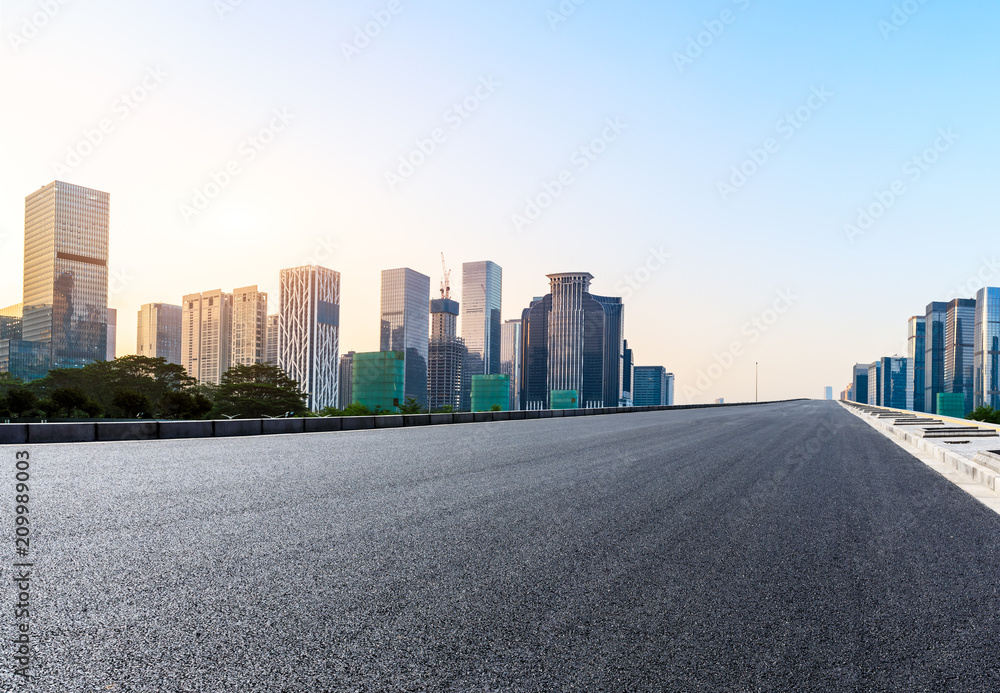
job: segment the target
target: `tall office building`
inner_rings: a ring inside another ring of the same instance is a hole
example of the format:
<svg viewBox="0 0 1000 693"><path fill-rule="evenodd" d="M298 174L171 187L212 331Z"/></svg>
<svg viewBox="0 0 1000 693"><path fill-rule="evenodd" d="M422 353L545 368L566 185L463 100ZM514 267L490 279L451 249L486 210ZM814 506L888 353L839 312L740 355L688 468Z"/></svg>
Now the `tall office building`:
<svg viewBox="0 0 1000 693"><path fill-rule="evenodd" d="M521 378L522 359L521 354L521 339L522 320L506 320L501 326L501 349L500 364L501 374L509 376L509 401L508 408L513 411L520 408L520 400L518 388Z"/></svg>
<svg viewBox="0 0 1000 693"><path fill-rule="evenodd" d="M975 314L974 357L974 395L973 408L984 406L1000 409L1000 288L984 287L977 292Z"/></svg>
<svg viewBox="0 0 1000 693"><path fill-rule="evenodd" d="M605 297L596 295L592 297L601 305L605 312L604 327L605 331L604 342L604 385L603 406L616 407L620 405L623 391L624 327L624 306L621 297Z"/></svg>
<svg viewBox="0 0 1000 693"><path fill-rule="evenodd" d="M267 293L258 291L258 287L255 285L236 289L232 293L231 365L251 365L265 362L267 358L267 318L268 298Z"/></svg>
<svg viewBox="0 0 1000 693"><path fill-rule="evenodd" d="M430 278L409 268L390 269L381 272L381 302L380 351L404 352L404 398L412 397L423 406L427 406L427 392L429 329Z"/></svg>
<svg viewBox="0 0 1000 693"><path fill-rule="evenodd" d="M198 384L220 384L222 375L230 368L232 355L231 338L232 316L232 294L217 290L186 295L182 299L181 363L189 375L197 380Z"/></svg>
<svg viewBox="0 0 1000 693"><path fill-rule="evenodd" d="M461 408L468 410L471 406L471 379L472 375L500 374L501 326L502 268L492 261L463 263L462 304L461 335L468 353L463 375Z"/></svg>
<svg viewBox="0 0 1000 693"><path fill-rule="evenodd" d="M945 326L948 306L948 302L933 302L927 305L925 316L925 341L924 382L925 388L924 411L930 413L936 413L937 395L944 392Z"/></svg>
<svg viewBox="0 0 1000 693"><path fill-rule="evenodd" d="M534 298L528 308L522 310L522 345L521 350L522 364L520 381L516 387L520 397L519 408L523 410L533 410L548 409L550 401L550 392L548 388L548 346L549 316L552 305L552 295L548 294L543 297Z"/></svg>
<svg viewBox="0 0 1000 693"><path fill-rule="evenodd" d="M674 377L672 373L667 373L666 368L661 366L638 367L637 365L634 369L634 385L633 398L634 406L665 406L673 404L673 383Z"/></svg>
<svg viewBox="0 0 1000 693"><path fill-rule="evenodd" d="M634 358L633 350L629 348L627 340L623 340L623 347L622 388L623 392L622 397L621 406L633 406L633 380Z"/></svg>
<svg viewBox="0 0 1000 693"><path fill-rule="evenodd" d="M881 380L880 393L881 400L878 406L900 409L904 409L907 401L907 383L908 359L902 356L882 357L879 372Z"/></svg>
<svg viewBox="0 0 1000 693"><path fill-rule="evenodd" d="M868 387L867 404L874 406L884 406L882 402L882 380L881 376L882 366L882 360L877 361L869 364L867 377Z"/></svg>
<svg viewBox="0 0 1000 693"><path fill-rule="evenodd" d="M926 320L925 316L913 316L908 321L908 331L907 354L908 363L906 393L906 410L925 412L925 362L926 346L925 341Z"/></svg>
<svg viewBox="0 0 1000 693"><path fill-rule="evenodd" d="M109 212L110 196L104 192L56 181L28 196L25 202L24 287L22 341L30 343L19 348L47 361L46 367L54 368L79 367L107 357Z"/></svg>
<svg viewBox="0 0 1000 693"><path fill-rule="evenodd" d="M106 361L112 361L116 358L117 346L117 309L109 308L108 310L106 348Z"/></svg>
<svg viewBox="0 0 1000 693"><path fill-rule="evenodd" d="M338 399L337 408L342 410L347 408L354 402L353 395L353 361L356 351L349 351L348 353L341 356L339 366Z"/></svg>
<svg viewBox="0 0 1000 693"><path fill-rule="evenodd" d="M869 364L856 364L853 369L852 390L853 401L862 404L869 404L868 396L869 388L868 378Z"/></svg>
<svg viewBox="0 0 1000 693"><path fill-rule="evenodd" d="M182 332L182 306L162 303L143 304L137 314L137 355L153 358L164 358L167 362L182 366L181 354Z"/></svg>
<svg viewBox="0 0 1000 693"><path fill-rule="evenodd" d="M266 343L266 361L273 365L280 365L278 359L279 314L272 314L267 316Z"/></svg>
<svg viewBox="0 0 1000 693"><path fill-rule="evenodd" d="M976 304L975 299L955 299L948 303L945 328L944 379L944 392L951 394L964 393L966 413L972 411L974 394L974 351Z"/></svg>
<svg viewBox="0 0 1000 693"><path fill-rule="evenodd" d="M340 273L314 264L301 267L281 270L279 288L278 362L291 378L297 381L306 398L308 408L312 411L319 411L328 406L336 406L338 402L339 362Z"/></svg>
<svg viewBox="0 0 1000 693"><path fill-rule="evenodd" d="M459 313L459 303L444 296L443 291L443 298L430 300L431 333L428 351L428 398L427 407L431 412L447 407L458 409L461 403L462 372L467 353L463 340L457 336L457 321Z"/></svg>

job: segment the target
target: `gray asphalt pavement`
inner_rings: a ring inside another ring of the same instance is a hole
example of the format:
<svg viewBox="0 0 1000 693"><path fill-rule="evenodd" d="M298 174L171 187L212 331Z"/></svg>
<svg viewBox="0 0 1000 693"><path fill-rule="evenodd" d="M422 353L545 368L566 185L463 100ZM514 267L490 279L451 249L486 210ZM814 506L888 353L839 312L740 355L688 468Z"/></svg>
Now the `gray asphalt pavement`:
<svg viewBox="0 0 1000 693"><path fill-rule="evenodd" d="M11 679L13 645L5 643L0 666L2 689L42 691L864 691L1000 691L1000 518L832 402L804 402L763 406L485 424L256 438L31 446L32 661L30 687ZM0 446L0 517L11 539L2 555L3 640L13 640L13 446Z"/></svg>

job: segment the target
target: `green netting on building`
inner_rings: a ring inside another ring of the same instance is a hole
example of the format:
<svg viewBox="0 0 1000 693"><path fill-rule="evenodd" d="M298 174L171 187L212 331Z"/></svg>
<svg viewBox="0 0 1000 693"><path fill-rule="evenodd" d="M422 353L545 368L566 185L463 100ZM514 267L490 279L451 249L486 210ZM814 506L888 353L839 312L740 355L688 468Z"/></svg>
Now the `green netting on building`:
<svg viewBox="0 0 1000 693"><path fill-rule="evenodd" d="M576 390L552 390L550 394L550 408L554 410L557 409L579 409L578 395Z"/></svg>
<svg viewBox="0 0 1000 693"><path fill-rule="evenodd" d="M353 356L352 390L352 400L373 409L377 407L394 411L404 402L404 353L396 351L382 352L358 353Z"/></svg>
<svg viewBox="0 0 1000 693"><path fill-rule="evenodd" d="M964 393L937 393L936 415L964 418L967 413L965 409L966 397Z"/></svg>
<svg viewBox="0 0 1000 693"><path fill-rule="evenodd" d="M471 411L491 411L495 405L499 406L501 411L509 410L510 397L509 393L510 381L510 375L473 375L471 389Z"/></svg>

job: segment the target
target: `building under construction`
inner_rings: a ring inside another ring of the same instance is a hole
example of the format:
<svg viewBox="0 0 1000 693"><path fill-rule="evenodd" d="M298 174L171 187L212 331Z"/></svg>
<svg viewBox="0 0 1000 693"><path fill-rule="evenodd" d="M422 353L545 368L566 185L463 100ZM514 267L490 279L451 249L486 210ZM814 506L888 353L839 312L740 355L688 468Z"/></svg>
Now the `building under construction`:
<svg viewBox="0 0 1000 693"><path fill-rule="evenodd" d="M428 410L432 412L448 407L457 410L460 404L463 366L467 353L464 341L457 336L457 320L459 313L459 303L450 298L450 273L444 265L444 258L442 254L444 276L441 286L441 298L430 301L431 325L431 333L428 352Z"/></svg>

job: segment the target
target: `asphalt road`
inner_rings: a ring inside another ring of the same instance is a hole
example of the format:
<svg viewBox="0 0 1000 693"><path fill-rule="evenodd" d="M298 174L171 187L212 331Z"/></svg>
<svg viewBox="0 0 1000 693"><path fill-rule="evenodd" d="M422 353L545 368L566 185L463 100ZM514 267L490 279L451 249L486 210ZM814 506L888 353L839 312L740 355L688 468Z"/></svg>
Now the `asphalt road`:
<svg viewBox="0 0 1000 693"><path fill-rule="evenodd" d="M259 438L31 446L33 686L12 680L12 549L2 553L0 688L39 691L648 691L999 691L1000 518L832 402L805 402L737 408ZM0 517L12 540L14 447L0 445Z"/></svg>

